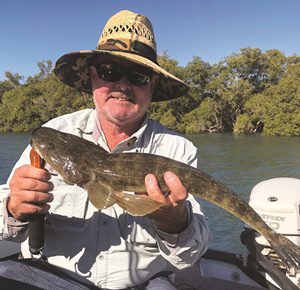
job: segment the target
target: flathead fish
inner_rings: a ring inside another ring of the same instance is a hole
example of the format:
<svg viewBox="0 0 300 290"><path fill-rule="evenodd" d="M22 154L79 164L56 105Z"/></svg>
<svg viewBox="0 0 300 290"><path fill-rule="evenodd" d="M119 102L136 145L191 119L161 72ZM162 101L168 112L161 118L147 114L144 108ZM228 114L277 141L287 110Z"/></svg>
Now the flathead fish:
<svg viewBox="0 0 300 290"><path fill-rule="evenodd" d="M224 185L200 170L180 162L165 157L143 153L132 153L110 154L97 145L74 135L65 133L50 128L42 127L33 132L31 138L31 147L40 154L52 168L60 174L66 183L79 185L87 191L90 201L98 210L109 207L116 203L130 214L139 216L146 215L166 205L155 201L145 195L131 194L127 192L146 192L144 179L147 174L152 173L157 177L160 187L164 191L169 191L162 177L166 171L171 171L177 175L190 193L215 204L239 218L265 237L287 266L299 269L300 259L300 249L287 238L271 229L251 207L236 194Z"/></svg>

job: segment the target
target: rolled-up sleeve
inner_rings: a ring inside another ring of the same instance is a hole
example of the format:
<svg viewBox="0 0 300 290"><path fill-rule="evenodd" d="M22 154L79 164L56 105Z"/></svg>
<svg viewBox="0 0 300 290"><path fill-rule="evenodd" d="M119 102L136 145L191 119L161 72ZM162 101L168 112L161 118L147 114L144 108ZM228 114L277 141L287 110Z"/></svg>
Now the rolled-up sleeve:
<svg viewBox="0 0 300 290"><path fill-rule="evenodd" d="M7 204L9 197L9 196L5 197L2 197L0 203L0 226L1 232L0 239L12 241L17 242L22 242L26 239L27 235L28 222L22 222L15 219L11 216L9 214L7 208ZM3 190L3 186L1 186L0 188L1 192Z"/></svg>
<svg viewBox="0 0 300 290"><path fill-rule="evenodd" d="M6 185L0 185L0 238L1 240L6 239L8 238L9 234L7 222L7 214L6 207L7 199L9 192L9 188L6 187Z"/></svg>

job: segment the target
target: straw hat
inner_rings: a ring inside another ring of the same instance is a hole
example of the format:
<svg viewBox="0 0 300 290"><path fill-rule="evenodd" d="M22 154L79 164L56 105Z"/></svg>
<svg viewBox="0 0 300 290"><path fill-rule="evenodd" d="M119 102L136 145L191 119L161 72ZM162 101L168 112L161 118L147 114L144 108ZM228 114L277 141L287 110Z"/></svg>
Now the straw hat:
<svg viewBox="0 0 300 290"><path fill-rule="evenodd" d="M56 63L54 71L55 75L64 83L79 90L89 93L92 93L90 76L89 71L89 66L93 64L96 58L98 61L103 56L107 55L126 60L149 68L159 75L159 81L153 94L152 101L163 101L177 98L185 94L189 89L188 85L159 66L157 59L156 43L152 26L148 18L143 15L125 10L119 12L111 17L106 24L99 39L96 50L84 50L63 55Z"/></svg>

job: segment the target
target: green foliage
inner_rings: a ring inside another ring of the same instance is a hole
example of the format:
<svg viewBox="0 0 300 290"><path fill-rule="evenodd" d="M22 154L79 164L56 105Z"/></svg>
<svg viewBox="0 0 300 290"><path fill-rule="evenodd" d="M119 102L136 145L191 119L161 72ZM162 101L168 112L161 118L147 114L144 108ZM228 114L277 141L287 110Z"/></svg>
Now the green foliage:
<svg viewBox="0 0 300 290"><path fill-rule="evenodd" d="M88 107L93 107L92 99L91 96L84 95L83 93L79 93L75 90L64 85L56 79L55 75L51 75L46 79L33 85L41 93L34 99L34 106L37 110L43 123L55 117L81 109Z"/></svg>
<svg viewBox="0 0 300 290"><path fill-rule="evenodd" d="M160 119L160 122L167 127L174 130L176 129L177 122L176 118L172 109L168 109L162 116Z"/></svg>
<svg viewBox="0 0 300 290"><path fill-rule="evenodd" d="M300 76L300 57L296 55L286 57L280 50L272 49L264 52L257 48L243 48L238 52L229 56L212 66L196 55L185 67L179 66L177 61L169 57L166 52L159 56L160 65L179 78L185 81L191 88L187 95L172 101L152 103L149 110L150 117L159 121L168 127L184 133L221 132L232 132L240 134L262 133L266 135L295 136L300 136L300 94L299 90ZM37 63L40 72L24 80L21 74L8 72L5 73L6 79L0 82L0 131L28 131L59 115L94 106L90 95L81 93L59 82L53 74L52 61L42 61Z"/></svg>
<svg viewBox="0 0 300 290"><path fill-rule="evenodd" d="M258 123L263 124L263 134L267 135L290 136L300 136L300 117L300 90L299 86L300 80L300 64L296 63L288 66L286 73L278 83L278 84L271 86L266 90L260 94L254 95L245 105L246 110L251 119L253 125Z"/></svg>
<svg viewBox="0 0 300 290"><path fill-rule="evenodd" d="M8 71L6 71L5 74L5 76L7 80L11 85L11 86L15 88L21 85L21 81L25 78L23 76L18 73L14 74Z"/></svg>
<svg viewBox="0 0 300 290"><path fill-rule="evenodd" d="M189 112L191 107L195 107L196 105L195 101L189 93L188 95L182 97L178 99L172 100L168 102L154 103L151 105L151 109L150 111L152 115L159 115L158 120L166 110L165 108L172 108L171 113L176 120L178 122L185 113ZM180 79L185 80L187 76L186 73L186 68L179 67L176 60L172 59L165 53L163 55L159 56L158 60L161 66L174 75Z"/></svg>
<svg viewBox="0 0 300 290"><path fill-rule="evenodd" d="M2 96L2 102L0 108L0 131L4 132L11 131L17 132L24 131L29 131L41 125L51 119L63 114L69 113L81 109L89 107L93 107L93 104L91 96L86 95L66 86L56 79L56 77L49 71L44 66L40 73L26 80L25 84L14 87L9 87L7 84L11 82L4 81L0 83L0 89L3 87L5 91ZM48 61L46 64L50 64Z"/></svg>
<svg viewBox="0 0 300 290"><path fill-rule="evenodd" d="M6 92L10 90L14 89L14 87L9 81L5 80L6 81L0 81L0 103L3 101L1 101L4 94Z"/></svg>
<svg viewBox="0 0 300 290"><path fill-rule="evenodd" d="M177 128L190 134L194 133L213 132L222 132L222 127L220 115L221 108L217 102L210 98L206 98L199 106L187 114L182 118L182 124Z"/></svg>
<svg viewBox="0 0 300 290"><path fill-rule="evenodd" d="M254 132L255 130L255 128L251 121L250 116L246 114L242 114L238 116L236 121L234 125L234 133L237 134L250 134Z"/></svg>
<svg viewBox="0 0 300 290"><path fill-rule="evenodd" d="M0 131L12 131L16 132L21 131L27 131L37 126L39 120L38 116L35 111L31 109L33 106L32 99L36 93L34 88L19 86L18 88L9 91L4 94L2 100L2 105L0 109L1 120L0 127Z"/></svg>
<svg viewBox="0 0 300 290"><path fill-rule="evenodd" d="M175 60L171 58L170 57L167 53L168 52L163 52L162 54L158 56L158 61L159 65L168 71L176 76L176 77L181 78L183 73L183 68L179 66L178 65L178 61Z"/></svg>
<svg viewBox="0 0 300 290"><path fill-rule="evenodd" d="M39 69L39 73L35 75L32 77L28 77L26 81L26 84L32 84L37 83L51 76L52 72L52 61L50 60L46 60L48 61L42 61L37 63L37 65Z"/></svg>

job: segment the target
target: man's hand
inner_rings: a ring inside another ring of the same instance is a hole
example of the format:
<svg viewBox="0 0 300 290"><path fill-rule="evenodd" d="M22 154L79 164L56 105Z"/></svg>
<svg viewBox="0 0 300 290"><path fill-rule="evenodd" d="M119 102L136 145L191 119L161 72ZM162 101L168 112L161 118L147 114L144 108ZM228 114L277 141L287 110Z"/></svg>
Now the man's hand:
<svg viewBox="0 0 300 290"><path fill-rule="evenodd" d="M53 190L53 184L49 181L51 177L50 173L46 170L37 168L31 165L25 165L16 169L11 180L9 184L11 190L9 199L7 207L9 212L14 218L21 221L26 220L28 215L33 214L39 214L46 213L50 207L47 203L51 202L53 200L53 196L49 191Z"/></svg>
<svg viewBox="0 0 300 290"><path fill-rule="evenodd" d="M187 210L185 206L185 202L188 196L188 192L180 180L176 175L171 172L166 172L164 175L165 182L169 189L169 191L167 194L163 193L159 187L156 177L152 174L148 174L145 179L145 183L148 195L153 199L159 202L163 203L167 203L167 205L162 207L156 211L148 215L152 219L155 221L159 229L165 232L170 233L179 233L183 231L187 226L188 222L188 214Z"/></svg>

